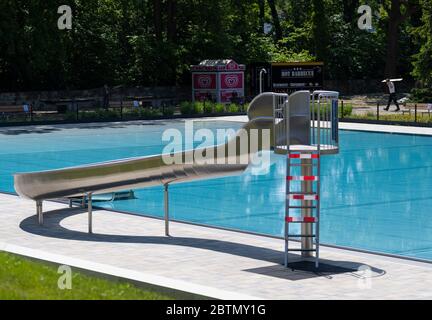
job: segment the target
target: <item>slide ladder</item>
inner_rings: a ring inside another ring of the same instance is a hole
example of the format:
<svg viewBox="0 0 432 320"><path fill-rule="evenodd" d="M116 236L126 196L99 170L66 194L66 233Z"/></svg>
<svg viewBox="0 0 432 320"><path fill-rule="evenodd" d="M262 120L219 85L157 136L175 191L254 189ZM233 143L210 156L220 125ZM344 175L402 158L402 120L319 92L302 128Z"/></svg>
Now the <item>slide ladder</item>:
<svg viewBox="0 0 432 320"><path fill-rule="evenodd" d="M321 155L318 148L318 151L309 152L290 150L287 156L286 198L285 223L285 230L284 234L285 246L285 266L288 267L289 257L289 252L301 252L302 257L311 257L315 252L315 267L318 268L319 264L319 232L320 210L320 163ZM296 238L301 240L301 248L290 248L289 243L290 238ZM300 225L300 233L291 232L292 228L289 227L293 224ZM298 216L298 210L301 210L301 216Z"/></svg>
<svg viewBox="0 0 432 320"><path fill-rule="evenodd" d="M274 117L274 147L275 153L286 155L286 189L284 230L285 252L285 266L288 267L289 259L289 253L295 251L300 252L303 259L315 258L315 267L319 268L320 189L320 163L322 155L335 154L339 150L338 127L338 93L330 91L316 91L311 94L307 91L299 91L287 97L280 94L275 94L273 103ZM300 240L300 248L290 246L289 240ZM291 224L296 224L300 228L294 228Z"/></svg>

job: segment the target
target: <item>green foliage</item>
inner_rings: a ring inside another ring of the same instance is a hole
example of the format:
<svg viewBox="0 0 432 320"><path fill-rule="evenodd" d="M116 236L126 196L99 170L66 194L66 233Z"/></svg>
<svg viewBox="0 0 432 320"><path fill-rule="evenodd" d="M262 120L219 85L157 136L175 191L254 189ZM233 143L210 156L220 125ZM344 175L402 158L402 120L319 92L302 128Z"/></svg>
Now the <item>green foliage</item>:
<svg viewBox="0 0 432 320"><path fill-rule="evenodd" d="M1 266L0 271L0 300L93 300L97 299L106 300L147 300L172 299L173 297L158 293L148 289L141 289L129 283L122 281L111 281L87 275L72 269L72 290L60 290L57 284L59 277L56 267L44 263L31 261L31 260L2 252L0 252L0 262Z"/></svg>
<svg viewBox="0 0 432 320"><path fill-rule="evenodd" d="M220 103L216 103L214 107L215 113L224 113L225 111L225 105Z"/></svg>
<svg viewBox="0 0 432 320"><path fill-rule="evenodd" d="M239 113L243 108L239 105L234 103L227 105L220 103L214 103L209 101L201 102L193 102L185 101L180 104L180 111L182 115L186 115L209 114L214 114L212 113L221 114L226 112L233 113Z"/></svg>
<svg viewBox="0 0 432 320"><path fill-rule="evenodd" d="M326 2L321 0L312 0L311 27L312 37L313 41L313 51L318 60L325 61L328 56L329 33L328 30L328 17L326 7Z"/></svg>
<svg viewBox="0 0 432 320"><path fill-rule="evenodd" d="M341 102L339 102L338 107L338 112L339 118L346 118L351 116L353 111L353 107L351 103L348 103L344 102L343 107ZM319 111L320 109L320 118L323 119L328 117L331 111L330 110L330 104L326 104L328 105L321 105ZM317 119L318 115L318 106L315 106L312 112L311 116L315 119Z"/></svg>
<svg viewBox="0 0 432 320"><path fill-rule="evenodd" d="M414 88L411 92L411 100L415 102L426 103L432 103L432 88L428 87L430 88Z"/></svg>
<svg viewBox="0 0 432 320"><path fill-rule="evenodd" d="M164 116L173 116L175 112L175 108L173 107L165 106L162 110L163 117Z"/></svg>
<svg viewBox="0 0 432 320"><path fill-rule="evenodd" d="M193 102L185 101L180 104L180 111L182 115L189 115L200 114L204 113L204 103L202 102Z"/></svg>
<svg viewBox="0 0 432 320"><path fill-rule="evenodd" d="M432 124L432 119L425 115L418 114L417 121L415 117L414 113L409 114L405 113L405 114L400 113L396 114L383 114L385 115L380 114L379 119L380 121L399 122L404 123L402 122L416 123ZM377 120L377 116L374 112L369 112L365 114L358 114L348 117L352 119L365 120Z"/></svg>
<svg viewBox="0 0 432 320"><path fill-rule="evenodd" d="M73 0L69 3L73 9L73 31L57 30L57 7L63 3L58 0L34 1L14 0L2 0L0 6L0 91L56 89L76 89L100 87L104 85L148 86L190 84L189 66L204 59L231 58L246 64L265 61L309 61L324 60L326 68L325 76L330 79L370 79L383 78L388 37L387 32L390 17L386 8L391 1L369 0L368 4L379 16L374 16L373 25L374 29L370 32L359 30L357 26L359 1L350 0L287 0L261 1L206 0L196 1L176 0L175 10L166 10L170 1L103 0L95 1ZM400 25L399 47L399 76L406 78L413 77L418 80L421 88L432 88L432 4L430 0L413 0L409 3L419 2L418 11ZM274 26L268 35L263 33L263 22ZM269 7L270 2L276 4L277 18ZM154 6L158 3L162 5L162 10L158 13ZM276 30L277 19L281 30ZM190 110L190 114L198 111Z"/></svg>
<svg viewBox="0 0 432 320"><path fill-rule="evenodd" d="M421 0L421 4L423 9L422 24L418 27L413 29L413 33L420 45L420 49L418 53L414 54L413 69L412 74L420 83L420 88L416 88L412 92L414 99L421 102L432 102L432 2L429 0Z"/></svg>
<svg viewBox="0 0 432 320"><path fill-rule="evenodd" d="M213 103L209 101L205 101L204 104L204 113L207 114L211 114L215 111L213 111L214 107L214 103Z"/></svg>
<svg viewBox="0 0 432 320"><path fill-rule="evenodd" d="M180 104L180 111L182 115L189 115L193 114L194 110L194 107L192 102L189 101L185 101Z"/></svg>
<svg viewBox="0 0 432 320"><path fill-rule="evenodd" d="M204 111L204 103L202 102L195 102L193 105L193 113L196 114L202 114Z"/></svg>
<svg viewBox="0 0 432 320"><path fill-rule="evenodd" d="M235 104L232 104L228 105L228 109L227 107L228 112L232 113L236 113L240 112L240 106Z"/></svg>
<svg viewBox="0 0 432 320"><path fill-rule="evenodd" d="M343 107L343 109L341 104L339 104L339 117L344 118L350 117L351 116L353 111L353 107L351 103L344 103Z"/></svg>

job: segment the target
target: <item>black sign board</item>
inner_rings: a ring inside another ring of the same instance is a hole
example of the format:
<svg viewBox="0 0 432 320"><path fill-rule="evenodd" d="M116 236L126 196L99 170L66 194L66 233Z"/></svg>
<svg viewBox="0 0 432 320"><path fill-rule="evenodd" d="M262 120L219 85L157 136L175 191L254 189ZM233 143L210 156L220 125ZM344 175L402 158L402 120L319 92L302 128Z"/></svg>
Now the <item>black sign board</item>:
<svg viewBox="0 0 432 320"><path fill-rule="evenodd" d="M260 93L260 81L263 92L269 91L285 93L291 93L300 90L309 90L311 91L323 89L323 66L325 65L321 62L291 62L287 63L263 63L250 65L251 95L256 95ZM266 69L266 73L261 73L261 79L260 76L261 69Z"/></svg>

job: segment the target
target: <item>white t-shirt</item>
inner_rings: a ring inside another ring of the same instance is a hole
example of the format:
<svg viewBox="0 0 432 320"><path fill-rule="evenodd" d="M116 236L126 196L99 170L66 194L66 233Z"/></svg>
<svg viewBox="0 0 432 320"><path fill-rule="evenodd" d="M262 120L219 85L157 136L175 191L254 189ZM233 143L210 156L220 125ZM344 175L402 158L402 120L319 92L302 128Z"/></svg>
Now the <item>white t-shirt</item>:
<svg viewBox="0 0 432 320"><path fill-rule="evenodd" d="M390 94L395 93L395 84L394 86L393 82L389 81L388 83L387 81L387 85L389 89Z"/></svg>

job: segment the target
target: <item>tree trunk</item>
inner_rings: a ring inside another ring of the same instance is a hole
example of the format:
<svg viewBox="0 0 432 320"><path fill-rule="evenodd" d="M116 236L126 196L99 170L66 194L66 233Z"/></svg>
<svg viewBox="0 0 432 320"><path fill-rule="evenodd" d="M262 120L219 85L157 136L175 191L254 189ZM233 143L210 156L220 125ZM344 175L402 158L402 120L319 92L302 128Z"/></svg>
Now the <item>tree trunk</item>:
<svg viewBox="0 0 432 320"><path fill-rule="evenodd" d="M259 24L260 24L259 28L259 32L262 33L264 32L265 14L265 1L263 0L258 0L259 10Z"/></svg>
<svg viewBox="0 0 432 320"><path fill-rule="evenodd" d="M156 37L157 40L160 41L162 40L162 16L161 9L162 5L161 0L153 0L153 4L154 24L154 29Z"/></svg>
<svg viewBox="0 0 432 320"><path fill-rule="evenodd" d="M177 29L177 1L175 0L168 0L167 4L168 6L168 11L167 32L167 37L169 41L174 42L176 41Z"/></svg>
<svg viewBox="0 0 432 320"><path fill-rule="evenodd" d="M275 3L275 0L268 0L268 3L270 7L272 16L275 33L275 35L276 41L281 40L283 36L279 17L278 14Z"/></svg>
<svg viewBox="0 0 432 320"><path fill-rule="evenodd" d="M389 17L389 22L387 34L387 52L386 56L385 77L390 78L398 76L397 74L397 70L399 58L398 54L399 52L399 30L400 24L410 17L417 9L418 11L418 6L414 4L406 4L406 9L404 14L401 13L402 0L391 0L391 7L386 9L388 13Z"/></svg>
<svg viewBox="0 0 432 320"><path fill-rule="evenodd" d="M398 55L399 47L398 39L399 37L399 25L395 22L389 21L388 31L387 38L387 52L386 56L385 77L388 78L393 78L397 76Z"/></svg>

